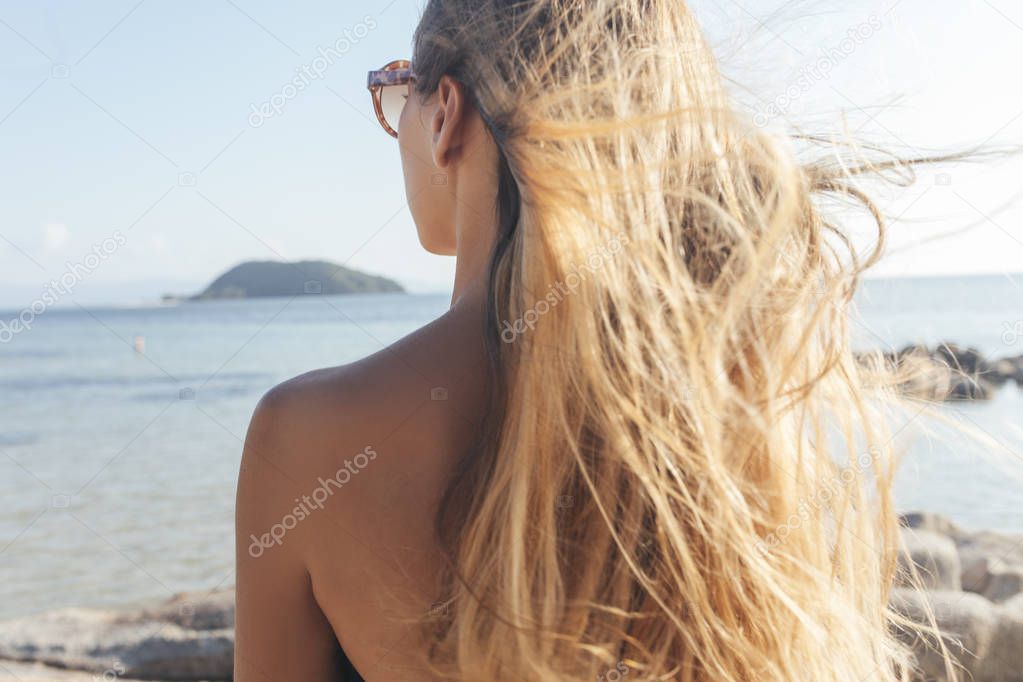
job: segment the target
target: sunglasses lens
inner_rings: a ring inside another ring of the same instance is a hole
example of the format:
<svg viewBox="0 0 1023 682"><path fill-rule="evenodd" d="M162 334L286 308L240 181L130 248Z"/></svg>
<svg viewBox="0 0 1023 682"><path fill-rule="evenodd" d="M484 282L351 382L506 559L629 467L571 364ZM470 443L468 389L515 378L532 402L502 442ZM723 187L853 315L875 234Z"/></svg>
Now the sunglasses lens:
<svg viewBox="0 0 1023 682"><path fill-rule="evenodd" d="M396 85L383 87L380 94L381 100L381 107L384 118L388 124L394 131L398 131L399 121L406 102L410 86L406 85Z"/></svg>

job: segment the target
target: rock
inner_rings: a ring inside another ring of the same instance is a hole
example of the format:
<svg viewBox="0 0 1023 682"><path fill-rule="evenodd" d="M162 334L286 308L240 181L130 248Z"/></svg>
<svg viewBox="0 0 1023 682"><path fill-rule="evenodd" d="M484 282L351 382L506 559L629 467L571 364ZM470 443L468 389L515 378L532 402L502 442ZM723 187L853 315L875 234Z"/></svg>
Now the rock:
<svg viewBox="0 0 1023 682"><path fill-rule="evenodd" d="M38 663L20 663L9 661L0 661L0 682L114 682L140 682L136 679L130 679L118 676L117 671L112 669L103 674L98 674L87 672L58 669Z"/></svg>
<svg viewBox="0 0 1023 682"><path fill-rule="evenodd" d="M934 359L947 365L962 374L973 376L987 369L987 362L980 352L972 347L963 347L953 343L942 343L937 346L931 355Z"/></svg>
<svg viewBox="0 0 1023 682"><path fill-rule="evenodd" d="M983 557L972 561L962 575L962 588L968 591L978 593L994 602L1004 602L1023 592L1023 571L1018 567L1010 566L1000 559L988 557Z"/></svg>
<svg viewBox="0 0 1023 682"><path fill-rule="evenodd" d="M903 357L909 355L929 355L929 350L926 345L920 344L907 344L897 352L897 357Z"/></svg>
<svg viewBox="0 0 1023 682"><path fill-rule="evenodd" d="M1016 376L1019 369L1013 359L1009 358L1004 358L993 363L986 372L982 375L984 379L997 386L1001 387L1007 382L1016 380Z"/></svg>
<svg viewBox="0 0 1023 682"><path fill-rule="evenodd" d="M1023 570L1023 535L1010 534L987 531L972 532L966 531L962 531L951 536L956 543L962 560L964 564L978 557L990 557L998 559L1007 566Z"/></svg>
<svg viewBox="0 0 1023 682"><path fill-rule="evenodd" d="M972 531L961 528L942 515L929 512L910 511L900 515L900 523L904 528L935 533L946 536L955 543L961 563L961 588L966 591L975 592L995 601L1004 601L1023 590L1023 535L986 531Z"/></svg>
<svg viewBox="0 0 1023 682"><path fill-rule="evenodd" d="M928 530L904 529L901 533L903 548L899 555L900 571L900 586L910 585L910 560L915 564L924 587L929 589L950 590L959 590L961 586L961 572L960 559L955 543L946 536Z"/></svg>
<svg viewBox="0 0 1023 682"><path fill-rule="evenodd" d="M183 594L155 607L136 613L126 613L85 609L66 609L0 623L0 659L39 662L59 667L86 671L101 675L114 670L117 677L169 680L230 680L233 668L233 590L219 592Z"/></svg>
<svg viewBox="0 0 1023 682"><path fill-rule="evenodd" d="M892 596L891 605L899 613L918 624L927 624L926 607L931 607L947 651L973 678L975 682L1008 682L1008 679L980 677L980 672L986 668L999 624L999 614L997 608L987 600L976 594L947 590L924 592L911 589L895 589ZM900 632L903 641L912 644L919 668L928 680L943 681L947 679L945 665L934 635Z"/></svg>
<svg viewBox="0 0 1023 682"><path fill-rule="evenodd" d="M941 401L947 397L952 387L952 373L946 366L933 362L928 356L912 351L900 356L897 361L898 371L908 373L897 388L902 394L930 401Z"/></svg>
<svg viewBox="0 0 1023 682"><path fill-rule="evenodd" d="M939 514L932 512L926 512L913 511L900 514L900 525L907 528L930 531L955 538L954 537L962 533L962 530L949 519Z"/></svg>
<svg viewBox="0 0 1023 682"><path fill-rule="evenodd" d="M995 602L1004 602L1023 592L1023 536L1005 534L988 531L970 532L959 530L954 537L960 556L962 569L962 589L980 594Z"/></svg>
<svg viewBox="0 0 1023 682"><path fill-rule="evenodd" d="M1023 354L1009 359L1015 364L1014 380L1019 387L1023 388Z"/></svg>
<svg viewBox="0 0 1023 682"><path fill-rule="evenodd" d="M951 383L945 400L950 401L990 400L994 394L994 386L986 380L974 375L969 375L953 372L950 379Z"/></svg>
<svg viewBox="0 0 1023 682"><path fill-rule="evenodd" d="M989 372L998 375L1001 380L1010 381L1014 381L1023 388L1023 354L1019 355L1006 357L989 364Z"/></svg>
<svg viewBox="0 0 1023 682"><path fill-rule="evenodd" d="M961 563L962 569L961 586L963 590L983 595L990 581L992 563L1000 561L989 556L975 556L968 558L964 558Z"/></svg>
<svg viewBox="0 0 1023 682"><path fill-rule="evenodd" d="M144 618L172 622L184 628L196 630L214 630L234 627L234 590L219 590L212 593L204 592L180 593L156 607L142 611Z"/></svg>
<svg viewBox="0 0 1023 682"><path fill-rule="evenodd" d="M1016 595L1005 602L1001 606L1006 612L1018 615L1023 616L1023 593Z"/></svg>
<svg viewBox="0 0 1023 682"><path fill-rule="evenodd" d="M953 658L966 672L960 671L960 679L976 682L1023 682L1023 594L1018 595L1001 605L994 604L977 594L944 590L922 592L911 589L894 589L891 600L892 608L915 623L927 625L926 607L930 606L946 647ZM943 682L947 680L944 663L936 645L936 640L931 634L900 631L900 638L912 645L920 670L928 681Z"/></svg>
<svg viewBox="0 0 1023 682"><path fill-rule="evenodd" d="M939 344L932 350L922 345L910 344L895 352L880 353L889 367L903 373L897 390L906 395L927 400L963 401L968 400L989 400L998 388L1012 379L1023 388L1023 356L1005 358L995 361L986 359L978 349L947 342ZM860 353L856 356L864 363L877 354Z"/></svg>
<svg viewBox="0 0 1023 682"><path fill-rule="evenodd" d="M1003 607L998 610L998 619L988 655L983 659L978 667L977 682L1023 682L1023 609L1007 609Z"/></svg>

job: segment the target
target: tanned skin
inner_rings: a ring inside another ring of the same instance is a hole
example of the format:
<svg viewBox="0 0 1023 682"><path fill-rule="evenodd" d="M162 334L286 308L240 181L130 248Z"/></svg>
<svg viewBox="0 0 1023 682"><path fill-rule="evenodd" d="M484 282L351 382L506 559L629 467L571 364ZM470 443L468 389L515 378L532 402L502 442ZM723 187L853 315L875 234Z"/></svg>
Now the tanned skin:
<svg viewBox="0 0 1023 682"><path fill-rule="evenodd" d="M251 420L243 452L237 495L236 522L237 600L235 682L303 680L309 682L341 680L340 647L367 682L434 679L424 668L412 623L436 604L441 553L435 539L434 522L438 501L459 459L470 454L483 417L487 360L482 337L486 271L496 229L497 150L460 84L446 77L427 99L411 94L399 124L399 140L408 202L423 246L433 253L457 256L452 306L442 317L379 352L353 364L314 371L278 385L263 396ZM274 526L280 542L254 543L253 537L266 539Z"/></svg>

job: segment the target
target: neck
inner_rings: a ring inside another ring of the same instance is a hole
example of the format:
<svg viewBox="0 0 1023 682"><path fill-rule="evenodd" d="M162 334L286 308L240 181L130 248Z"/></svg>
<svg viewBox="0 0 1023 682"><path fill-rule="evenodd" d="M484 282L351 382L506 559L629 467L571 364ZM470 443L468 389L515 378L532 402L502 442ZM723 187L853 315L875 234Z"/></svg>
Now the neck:
<svg viewBox="0 0 1023 682"><path fill-rule="evenodd" d="M486 294L489 263L497 229L497 220L492 207L488 210L478 210L465 204L460 204L456 216L456 269L451 302L452 308L464 299L476 299Z"/></svg>

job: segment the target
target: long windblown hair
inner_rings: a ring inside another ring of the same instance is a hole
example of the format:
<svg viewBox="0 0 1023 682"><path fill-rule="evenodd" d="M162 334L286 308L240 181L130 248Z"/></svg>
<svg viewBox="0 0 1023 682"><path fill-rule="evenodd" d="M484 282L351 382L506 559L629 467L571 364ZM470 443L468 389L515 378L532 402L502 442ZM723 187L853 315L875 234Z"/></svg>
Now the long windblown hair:
<svg viewBox="0 0 1023 682"><path fill-rule="evenodd" d="M413 58L417 92L428 96L445 73L462 82L500 151L497 241L491 258L486 336L494 363L487 426L449 488L438 517L438 534L450 558L443 605L424 624L431 664L438 674L465 680L581 680L652 679L738 681L907 680L913 663L888 600L896 569L897 521L890 493L894 463L891 436L874 402L894 393L884 367L858 363L850 347L849 310L859 277L883 252L883 218L859 187L858 177L904 163L800 162L797 140L756 128L733 104L690 10L682 0L429 0L416 34ZM876 218L878 239L871 254L857 255L847 234L821 210L827 199L852 199Z"/></svg>

